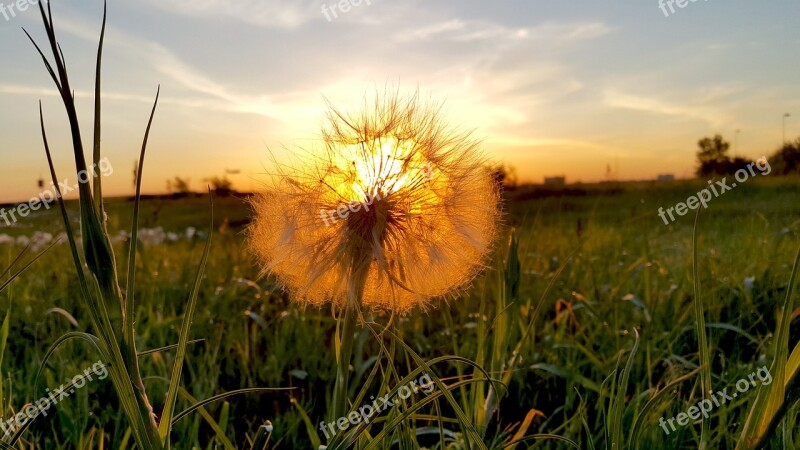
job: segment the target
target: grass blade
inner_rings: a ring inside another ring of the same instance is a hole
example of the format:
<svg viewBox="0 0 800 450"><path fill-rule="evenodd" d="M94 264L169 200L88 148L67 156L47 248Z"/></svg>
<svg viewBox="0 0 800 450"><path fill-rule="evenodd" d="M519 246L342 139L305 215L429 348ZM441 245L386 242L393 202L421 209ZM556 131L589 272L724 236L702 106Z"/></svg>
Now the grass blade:
<svg viewBox="0 0 800 450"><path fill-rule="evenodd" d="M163 446L167 443L172 426L173 415L179 389L183 365L185 359L188 340L200 287L204 274L210 251L213 229L213 197L209 189L210 214L211 216L208 236L204 250L191 293L181 328L176 356L164 407L158 428L159 433Z"/></svg>
<svg viewBox="0 0 800 450"><path fill-rule="evenodd" d="M10 329L10 316L11 310L10 307L6 314L1 327L0 328L0 368L2 368L2 364L4 359L4 355L8 337ZM3 408L5 401L3 388L3 384L4 383L0 382L0 408Z"/></svg>
<svg viewBox="0 0 800 450"><path fill-rule="evenodd" d="M203 406L199 406L197 410L205 420L214 432L217 438L221 441L223 446L228 450L236 450L236 447L230 441L225 434L224 430L220 426L216 420L208 413ZM180 394L191 403L196 404L200 403L182 387L180 389Z"/></svg>
<svg viewBox="0 0 800 450"><path fill-rule="evenodd" d="M737 446L737 450L747 450L757 448L767 444L783 415L787 410L787 388L791 389L792 381L797 378L798 373L786 372L790 361L789 352L789 335L791 322L792 302L798 272L800 268L800 251L798 251L794 264L774 339L774 345L773 349L774 357L770 372L776 381L768 386L762 384L759 388L757 397L749 413Z"/></svg>
<svg viewBox="0 0 800 450"><path fill-rule="evenodd" d="M123 328L124 342L131 348L135 347L134 337L135 309L134 293L135 277L136 253L138 238L138 227L141 197L141 187L142 175L147 144L157 105L160 93L160 88L159 86L146 129L140 154L138 169L136 175L136 188L129 250L128 275L126 290L125 312Z"/></svg>
<svg viewBox="0 0 800 450"><path fill-rule="evenodd" d="M198 402L194 404L185 410L175 415L172 421L172 425L173 425L182 419L200 408L215 402L228 398L239 395L255 393L261 393L281 391L290 391L297 388L246 388L220 394Z"/></svg>
<svg viewBox="0 0 800 450"><path fill-rule="evenodd" d="M110 359L100 346L100 342L98 338L90 334L79 332L70 332L63 335L53 343L45 354L35 377L33 387L38 386L38 382L50 358L61 345L73 339L81 339L93 344L100 354L102 358L107 360Z"/></svg>
<svg viewBox="0 0 800 450"><path fill-rule="evenodd" d="M702 399L707 400L712 391L711 380L711 372L710 359L703 304L701 296L701 286L699 276L698 243L698 228L701 208L698 208L694 223L692 244L693 258L693 276L694 304L695 321L698 345L701 372L700 373L700 379ZM709 438L710 428L710 422L707 420L702 420L701 425L702 426L699 446L700 450L705 449Z"/></svg>
<svg viewBox="0 0 800 450"><path fill-rule="evenodd" d="M138 352L137 356L140 357L156 353L159 353L167 351L172 350L178 347L178 343L173 345L167 346L159 348ZM187 342L187 344L194 344L202 342L205 342L205 339L198 339Z"/></svg>
<svg viewBox="0 0 800 450"><path fill-rule="evenodd" d="M48 251L59 242L55 241L56 242L51 243L47 248L38 254L30 261L21 268L12 274L8 280L2 284L0 284L0 293L9 285L20 275L30 267L44 255ZM2 276L4 276L12 269L13 265L21 258L25 251L23 250L10 266L5 271Z"/></svg>
<svg viewBox="0 0 800 450"><path fill-rule="evenodd" d="M611 450L618 450L623 448L622 427L623 414L625 407L625 396L627 392L630 374L639 345L639 334L635 327L633 329L635 336L634 344L624 368L619 378L619 382L616 387L615 397L610 410L610 426Z"/></svg>
<svg viewBox="0 0 800 450"><path fill-rule="evenodd" d="M305 410L299 403L296 399L292 398L291 402L295 407L298 411L305 426L307 433L312 444L312 448L317 449L322 445L321 440L317 431L316 425L313 423Z"/></svg>
<svg viewBox="0 0 800 450"><path fill-rule="evenodd" d="M628 442L628 449L641 448L638 442L642 429L641 424L649 412L656 407L661 397L670 393L672 388L689 379L697 375L702 368L698 368L672 381L656 393L653 396L644 406L634 420L632 425Z"/></svg>
<svg viewBox="0 0 800 450"><path fill-rule="evenodd" d="M101 175L95 170L99 167L101 156L101 79L102 57L106 27L107 13L107 1L104 1L104 7L101 31L98 47L96 63L95 82L94 126L93 147L94 177L93 181L94 197L98 215L103 223L106 221L103 200Z"/></svg>

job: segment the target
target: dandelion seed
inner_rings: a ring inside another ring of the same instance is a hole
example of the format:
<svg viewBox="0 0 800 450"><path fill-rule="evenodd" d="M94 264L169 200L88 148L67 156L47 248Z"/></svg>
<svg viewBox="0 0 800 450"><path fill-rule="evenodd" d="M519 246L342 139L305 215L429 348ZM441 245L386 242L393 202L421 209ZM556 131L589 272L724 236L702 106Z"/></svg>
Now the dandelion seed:
<svg viewBox="0 0 800 450"><path fill-rule="evenodd" d="M496 237L499 212L499 192L478 152L479 143L468 133L455 131L442 123L439 108L423 105L416 95L404 99L395 93L379 96L360 115L348 115L332 107L323 135L325 151L305 166L294 168L279 167L270 186L254 198L255 219L249 230L249 242L265 273L272 273L298 302L305 305L321 305L327 302L342 306L358 291L359 305L405 313L415 307L427 308L431 299L456 294L469 284L481 269Z"/></svg>

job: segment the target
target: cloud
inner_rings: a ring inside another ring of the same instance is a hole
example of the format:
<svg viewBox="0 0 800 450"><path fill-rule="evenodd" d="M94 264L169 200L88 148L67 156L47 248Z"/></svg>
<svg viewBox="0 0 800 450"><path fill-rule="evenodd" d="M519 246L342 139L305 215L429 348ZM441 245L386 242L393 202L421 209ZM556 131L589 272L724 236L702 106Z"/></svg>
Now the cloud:
<svg viewBox="0 0 800 450"><path fill-rule="evenodd" d="M616 30L603 22L588 22L562 23L550 22L531 27L509 27L502 25L478 20L466 21L458 19L451 19L399 33L394 37L397 42L426 41L434 38L456 42L469 42L487 40L528 40L547 41L553 43L564 43L597 39Z"/></svg>
<svg viewBox="0 0 800 450"><path fill-rule="evenodd" d="M402 33L397 35L397 41L406 41L427 40L433 37L447 33L462 30L466 27L466 23L457 19L453 19L424 27L408 32Z"/></svg>
<svg viewBox="0 0 800 450"><path fill-rule="evenodd" d="M562 24L554 23L548 23L533 30L543 38L550 36L556 36L559 40L566 41L592 40L602 37L616 30L602 22L584 22L582 23L566 23Z"/></svg>
<svg viewBox="0 0 800 450"><path fill-rule="evenodd" d="M183 60L170 50L160 44L127 33L109 26L105 44L107 48L112 47L119 53L123 53L136 60L139 65L143 61L187 91L182 96L172 95L168 98L162 98L161 103L170 103L192 108L200 108L217 111L251 114L259 115L283 122L307 118L309 113L316 110L296 101L297 93L282 93L271 96L254 96L239 92L226 85L216 81ZM58 23L58 31L67 33L90 42L97 41L97 30L92 30L92 26L77 20L62 18ZM54 90L38 87L7 84L0 84L0 94L47 96L56 94ZM152 103L152 97L120 93L104 93L103 99L122 101ZM94 96L93 92L85 92L77 91L76 96Z"/></svg>
<svg viewBox="0 0 800 450"><path fill-rule="evenodd" d="M53 87L47 87L29 86L13 84L0 83L0 93L11 95L18 95L40 97L55 97L59 95L57 90ZM105 100L109 100L146 103L153 103L153 97L149 97L126 94L118 93L113 93L104 92L101 97ZM76 97L89 97L94 95L94 92L77 90L74 92Z"/></svg>
<svg viewBox="0 0 800 450"><path fill-rule="evenodd" d="M686 119L702 121L716 127L732 121L730 114L718 107L710 105L705 100L683 103L673 103L667 100L624 93L613 90L606 90L604 94L604 101L608 106L682 118ZM718 97L718 93L711 95L705 99L714 99Z"/></svg>
<svg viewBox="0 0 800 450"><path fill-rule="evenodd" d="M181 84L184 88L207 97L218 100L205 106L218 110L240 113L261 115L283 122L292 123L293 121L307 119L310 115L314 115L321 107L321 102L308 102L311 92L291 92L274 95L263 95L257 96L236 92L229 87L212 80L171 53L164 51L156 60L156 66L159 71ZM319 107L308 106L318 104Z"/></svg>
<svg viewBox="0 0 800 450"><path fill-rule="evenodd" d="M319 0L292 0L291 2L271 0L148 0L152 5L169 12L188 16L213 18L226 17L257 26L281 28L296 28L308 22L322 18L321 9L321 4Z"/></svg>
<svg viewBox="0 0 800 450"><path fill-rule="evenodd" d="M592 149L593 150L604 149L607 147L592 141L567 138L539 137L518 137L494 136L487 139L487 143L509 147L522 147L526 148L547 147L578 148Z"/></svg>

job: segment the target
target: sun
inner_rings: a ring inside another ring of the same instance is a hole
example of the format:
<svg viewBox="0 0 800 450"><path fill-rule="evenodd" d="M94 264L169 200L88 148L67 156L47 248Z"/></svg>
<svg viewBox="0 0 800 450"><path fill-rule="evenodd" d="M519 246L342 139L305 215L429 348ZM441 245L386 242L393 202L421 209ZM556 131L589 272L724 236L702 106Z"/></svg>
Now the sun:
<svg viewBox="0 0 800 450"><path fill-rule="evenodd" d="M365 203L375 198L384 198L405 189L414 189L424 184L436 183L441 185L444 181L441 177L434 179L433 175L435 171L431 162L426 160L418 150L419 144L409 139L402 140L392 136L376 139L369 143L363 142L350 145L341 150L337 156L335 164L337 172L341 174L341 181L332 186L332 193L346 203L353 201Z"/></svg>

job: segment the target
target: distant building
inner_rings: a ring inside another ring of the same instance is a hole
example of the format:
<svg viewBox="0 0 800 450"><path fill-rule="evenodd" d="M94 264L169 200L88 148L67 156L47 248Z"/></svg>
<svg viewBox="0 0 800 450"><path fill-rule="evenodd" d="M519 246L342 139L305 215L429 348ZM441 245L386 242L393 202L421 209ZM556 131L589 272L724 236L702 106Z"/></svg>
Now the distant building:
<svg viewBox="0 0 800 450"><path fill-rule="evenodd" d="M675 176L672 174L659 174L657 177L657 181L660 182L671 182L675 181Z"/></svg>
<svg viewBox="0 0 800 450"><path fill-rule="evenodd" d="M566 183L566 179L565 176L558 176L556 177L545 177L544 180L544 185L550 187L564 187Z"/></svg>

